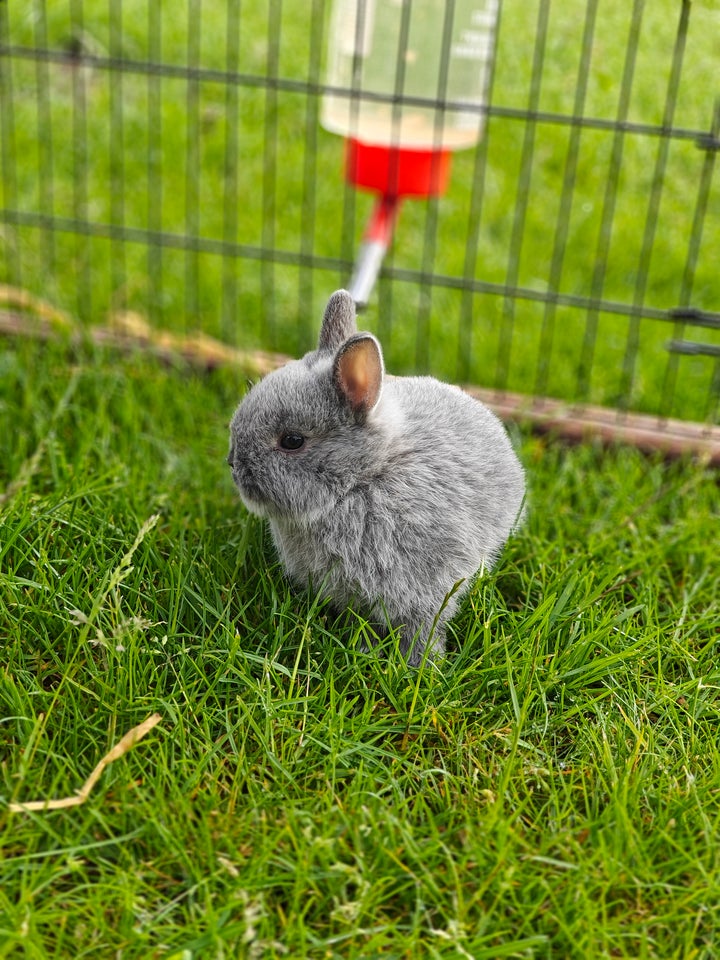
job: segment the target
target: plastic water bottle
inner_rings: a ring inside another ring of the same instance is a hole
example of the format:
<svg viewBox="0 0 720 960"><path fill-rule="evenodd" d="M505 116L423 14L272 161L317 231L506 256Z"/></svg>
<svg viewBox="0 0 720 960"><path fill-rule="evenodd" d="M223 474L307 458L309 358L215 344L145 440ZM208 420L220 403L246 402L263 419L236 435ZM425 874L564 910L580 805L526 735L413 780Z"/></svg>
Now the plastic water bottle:
<svg viewBox="0 0 720 960"><path fill-rule="evenodd" d="M322 122L327 129L366 144L420 150L452 150L472 146L478 142L484 126L484 110L500 0L335 0L328 51L327 84L334 89L324 96Z"/></svg>
<svg viewBox="0 0 720 960"><path fill-rule="evenodd" d="M329 41L326 94L323 99L322 122L326 128L347 138L345 176L354 185L380 194L365 233L349 289L359 307L367 303L391 239L402 197L424 197L444 192L449 176L451 151L476 145L483 131L489 79L500 0L335 0Z"/></svg>

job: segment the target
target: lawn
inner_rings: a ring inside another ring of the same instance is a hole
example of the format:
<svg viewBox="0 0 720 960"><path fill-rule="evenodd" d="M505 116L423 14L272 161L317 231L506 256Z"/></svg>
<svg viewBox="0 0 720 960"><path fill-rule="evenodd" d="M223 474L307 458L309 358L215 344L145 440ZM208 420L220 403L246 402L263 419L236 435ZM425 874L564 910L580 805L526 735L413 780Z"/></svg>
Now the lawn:
<svg viewBox="0 0 720 960"><path fill-rule="evenodd" d="M286 585L263 527L239 505L225 463L228 420L245 380L227 370L204 375L134 357L3 342L0 384L0 757L0 957L470 957L714 957L720 930L720 674L717 475L695 462L648 459L629 448L567 447L523 433L518 437L532 487L528 524L509 544L497 570L476 585L457 619L447 661L409 672L389 641L383 657L359 652L366 625L348 613L338 619ZM7 803L72 795L121 735L157 711L161 724L105 771L84 805L56 812L11 813Z"/></svg>
<svg viewBox="0 0 720 960"><path fill-rule="evenodd" d="M5 337L0 342L0 958L451 958L661 958L714 960L720 938L720 585L718 473L690 458L667 462L625 447L569 446L513 428L530 483L528 523L509 543L496 569L473 587L453 625L446 660L409 671L389 638L377 655L363 652L369 627L349 611L340 616L286 584L264 526L241 507L226 464L229 419L246 386L246 372L222 366L209 374L143 355ZM264 4L190 0L186 6L89 0L67 4L0 4L0 30L15 56L0 58L0 279L0 300L35 295L81 324L106 324L125 310L176 334L201 330L237 346L297 353L313 344L326 295L346 280L371 199L342 188L340 140L318 128L319 99L302 85L318 82L328 3L294 0ZM572 297L668 310L684 299L706 312L718 309L720 222L708 214L697 237L696 201L712 158L687 135L664 142L656 130L670 114L666 96L680 11L691 12L672 125L688 132L710 129L720 15L714 0L689 4L504 0L494 103L486 147L457 155L450 190L438 204L407 203L366 325L381 335L392 373L426 368L439 377L703 418L712 407L712 363L702 356L681 359L674 391L666 393L668 323L566 304ZM160 723L105 769L84 803L67 809L15 812L13 804L75 795L101 759L132 729L156 713ZM633 9L639 16L637 59L622 135L613 133ZM597 10L583 105L575 97L587 11ZM532 71L535 37L546 29L541 83ZM576 111L601 123L591 130L556 121ZM708 181L707 211L718 208L717 175ZM718 331L685 328L686 335L717 343ZM533 87L542 120L526 123Z"/></svg>

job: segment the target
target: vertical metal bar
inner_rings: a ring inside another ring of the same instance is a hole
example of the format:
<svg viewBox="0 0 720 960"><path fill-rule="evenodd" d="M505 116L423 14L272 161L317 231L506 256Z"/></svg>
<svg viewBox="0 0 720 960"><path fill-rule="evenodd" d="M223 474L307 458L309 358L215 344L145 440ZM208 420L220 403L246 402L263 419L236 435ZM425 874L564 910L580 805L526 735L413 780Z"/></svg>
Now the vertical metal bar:
<svg viewBox="0 0 720 960"><path fill-rule="evenodd" d="M315 337L316 319L313 315L313 274L311 263L315 245L316 218L317 154L319 119L319 99L317 91L320 80L320 69L324 39L325 0L312 0L309 52L307 74L308 90L306 94L305 133L301 219L299 290L300 326L298 331L299 339L299 352L304 352L312 346Z"/></svg>
<svg viewBox="0 0 720 960"><path fill-rule="evenodd" d="M549 289L551 293L558 292L561 281L577 173L579 150L582 129L579 123L570 126L558 215L556 221L549 279ZM580 119L584 113L597 15L598 0L588 0L584 25L581 53L576 83L572 117ZM547 392L553 346L557 303L550 298L545 304L541 328L534 391L535 395L544 396Z"/></svg>
<svg viewBox="0 0 720 960"><path fill-rule="evenodd" d="M603 202L600 230L594 260L595 265L591 286L591 299L593 304L588 310L576 381L576 399L586 401L589 395L599 315L608 261L617 192L624 145L625 130L637 56L638 42L644 7L644 0L634 0L631 23L622 78L608 174Z"/></svg>
<svg viewBox="0 0 720 960"><path fill-rule="evenodd" d="M391 114L391 146L399 146L403 108L402 99L405 88L407 57L412 10L412 3L404 2L401 7L397 50L395 60L395 74L393 84L393 100ZM378 332L383 342L389 346L392 337L393 315L392 307L394 284L390 282L379 289L379 307L380 313ZM378 277L384 259L391 268L394 262L394 249L391 244L392 228L387 235L387 241L384 245L385 249L378 255L372 270ZM380 199L376 200L375 211L371 216L377 215L379 222L390 209L394 211L387 220L393 227L398 213L398 205L394 197L389 206ZM396 187L390 191L396 193L399 173L396 157L391 156L388 177L388 182ZM364 22L358 27L364 30ZM374 257L370 248L370 260Z"/></svg>
<svg viewBox="0 0 720 960"><path fill-rule="evenodd" d="M349 107L350 129L355 131L358 127L358 119L362 101L363 69L363 38L365 32L367 5L374 0L357 0L357 15L355 19L354 53L352 69L350 103ZM354 257L357 197L356 191L346 180L343 193L343 208L341 230L341 258L352 263ZM340 283L347 284L347 278L341 273Z"/></svg>
<svg viewBox="0 0 720 960"><path fill-rule="evenodd" d="M70 7L71 25L74 44L75 62L71 68L72 80L73 208L73 215L78 224L87 224L89 216L88 195L88 172L89 166L86 91L86 75L84 37L84 11L83 0L71 0ZM92 318L91 263L92 251L91 238L80 228L76 235L77 314L80 319L88 321Z"/></svg>
<svg viewBox="0 0 720 960"><path fill-rule="evenodd" d="M111 219L113 230L113 236L111 242L111 295L116 306L123 306L125 299L125 287L127 274L125 250L125 244L122 233L125 222L125 171L124 164L123 69L114 70L110 69L107 75L110 93L110 147ZM118 63L122 57L123 53L122 30L122 0L110 0L109 47L111 58Z"/></svg>
<svg viewBox="0 0 720 960"><path fill-rule="evenodd" d="M686 258L681 283L679 308L690 307L697 264L699 258L705 221L709 206L709 200L716 160L717 150L710 146L706 151L701 171ZM670 415L677 384L680 354L676 352L669 352L663 379L663 386L659 414L665 418ZM720 400L720 363L716 362L715 369L704 414L706 419L713 420L717 418L718 404ZM708 141L713 145L720 137L720 97L715 103ZM686 321L679 319L674 323L673 340L682 340ZM697 145L702 148L702 142Z"/></svg>
<svg viewBox="0 0 720 960"><path fill-rule="evenodd" d="M163 226L162 98L162 84L161 73L152 71L152 66L162 63L162 20L160 3L150 2L148 6L148 45L149 49L148 98L147 209L148 227L150 234L147 251L147 265L150 288L148 304L150 318L156 320L161 318L163 301L163 255L160 237Z"/></svg>
<svg viewBox="0 0 720 960"><path fill-rule="evenodd" d="M499 334L495 381L495 389L506 389L508 380L513 336L515 309L514 293L517 287L526 217L529 199L533 160L537 110L539 106L550 6L550 0L541 0L539 10L531 76L531 83L518 184L506 275L502 322Z"/></svg>
<svg viewBox="0 0 720 960"><path fill-rule="evenodd" d="M36 48L41 54L36 61L36 73L38 124L37 133L38 155L38 181L40 208L45 225L42 231L42 260L45 269L46 295L50 295L53 300L57 294L56 255L54 220L54 166L52 110L50 92L51 87L48 61L43 55L47 50L47 20L44 0L39 0L35 5L35 24L34 35Z"/></svg>
<svg viewBox="0 0 720 960"><path fill-rule="evenodd" d="M20 249L18 231L12 223L18 212L18 188L17 184L15 120L13 86L13 62L10 56L1 56L0 61L0 156L2 167L6 242L0 246L6 250L6 275L9 282L18 286L22 286ZM9 44L9 4L0 2L0 42Z"/></svg>
<svg viewBox="0 0 720 960"><path fill-rule="evenodd" d="M199 149L200 125L200 84L197 76L200 65L200 46L202 23L201 0L188 0L187 17L187 60L188 74L186 94L186 146L185 169L185 232L190 241L185 252L185 290L186 316L194 326L199 322L199 255L195 242L200 236L200 172Z"/></svg>
<svg viewBox="0 0 720 960"><path fill-rule="evenodd" d="M240 53L241 0L228 0L226 24L226 70L231 76L225 87L225 138L223 192L223 240L226 245L235 245L238 239L238 227L239 181L238 177L239 97L238 85L235 79L239 71ZM222 289L221 322L224 337L232 342L237 341L236 325L238 284L237 277L238 263L234 256L224 253L222 263Z"/></svg>
<svg viewBox="0 0 720 960"><path fill-rule="evenodd" d="M421 259L421 277L416 342L416 367L418 372L425 373L429 370L430 324L432 301L432 276L435 260L439 214L439 197L433 196L427 200L423 248ZM441 148L446 114L447 91L455 9L455 0L447 0L443 20L440 61L434 118L433 138L435 151ZM436 151L432 165L436 168L439 161ZM437 178L437 169L431 172L431 179Z"/></svg>
<svg viewBox="0 0 720 960"><path fill-rule="evenodd" d="M717 423L720 419L720 359L716 359L714 363L714 367L710 387L708 393L708 397L705 414L705 420L709 423Z"/></svg>
<svg viewBox="0 0 720 960"><path fill-rule="evenodd" d="M485 126L485 134L476 150L468 215L463 273L464 283L460 308L458 341L457 378L460 383L466 383L470 379L472 349L474 296L469 284L474 280L477 263L487 169L488 145L490 130L491 114L489 114ZM496 57L492 56L486 91L487 103L491 107L493 99ZM496 43L498 42L502 21L502 2L499 2L496 27Z"/></svg>
<svg viewBox="0 0 720 960"><path fill-rule="evenodd" d="M395 61L395 75L393 89L393 99L391 115L391 146L401 147L401 133L402 119L404 108L402 100L405 93L406 71L408 56L409 39L412 11L412 3L403 3L401 9L401 17L397 51ZM397 184L398 170L390 170L390 179L391 183ZM396 189L391 192L397 193Z"/></svg>
<svg viewBox="0 0 720 960"><path fill-rule="evenodd" d="M276 82L278 78L282 7L282 0L269 0L266 71L262 197L262 217L261 240L263 257L261 263L261 288L264 314L269 343L272 348L277 348L277 339L275 319L275 268L272 256L276 241L276 211L278 108L278 96Z"/></svg>
<svg viewBox="0 0 720 960"><path fill-rule="evenodd" d="M640 255L637 268L632 307L629 321L618 402L620 408L626 410L630 404L637 354L639 348L641 313L645 298L669 152L670 138L667 134L659 137ZM675 43L662 121L663 129L669 132L673 123L687 36L691 6L689 0L683 0ZM672 398L668 399L668 410L672 404Z"/></svg>

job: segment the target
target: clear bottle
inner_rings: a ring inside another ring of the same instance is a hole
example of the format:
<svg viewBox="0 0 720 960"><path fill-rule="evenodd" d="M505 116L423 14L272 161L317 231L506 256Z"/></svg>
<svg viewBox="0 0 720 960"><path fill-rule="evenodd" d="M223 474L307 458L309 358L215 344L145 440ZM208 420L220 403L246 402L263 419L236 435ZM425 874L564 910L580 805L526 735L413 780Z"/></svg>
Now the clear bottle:
<svg viewBox="0 0 720 960"><path fill-rule="evenodd" d="M500 0L334 0L326 79L330 88L323 98L322 122L326 129L362 143L400 149L443 151L471 147L478 142L484 128L484 111Z"/></svg>

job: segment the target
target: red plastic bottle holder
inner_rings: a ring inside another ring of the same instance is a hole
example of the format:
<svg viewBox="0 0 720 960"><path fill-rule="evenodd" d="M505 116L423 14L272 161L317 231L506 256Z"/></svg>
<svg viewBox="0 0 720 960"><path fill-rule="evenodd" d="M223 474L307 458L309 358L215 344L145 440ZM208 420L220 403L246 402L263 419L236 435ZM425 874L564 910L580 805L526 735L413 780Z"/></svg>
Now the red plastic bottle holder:
<svg viewBox="0 0 720 960"><path fill-rule="evenodd" d="M447 150L421 150L373 145L349 137L346 143L346 155L345 174L348 181L356 186L375 191L389 197L410 196L426 196L442 194L446 189L450 174L451 152Z"/></svg>

